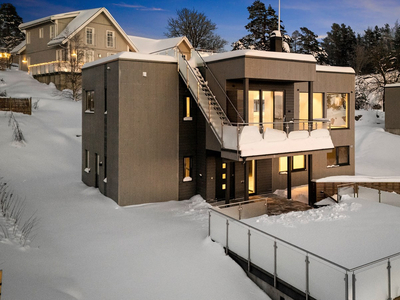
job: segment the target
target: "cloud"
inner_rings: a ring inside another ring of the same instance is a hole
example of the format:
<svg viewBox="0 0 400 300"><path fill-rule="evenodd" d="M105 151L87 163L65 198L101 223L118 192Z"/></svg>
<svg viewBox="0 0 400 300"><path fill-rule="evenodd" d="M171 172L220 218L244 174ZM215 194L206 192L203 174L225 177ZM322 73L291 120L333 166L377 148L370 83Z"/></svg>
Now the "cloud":
<svg viewBox="0 0 400 300"><path fill-rule="evenodd" d="M113 5L121 7L130 8L137 10L144 11L165 11L165 9L153 7L148 7L141 5L134 5L123 3L113 3Z"/></svg>

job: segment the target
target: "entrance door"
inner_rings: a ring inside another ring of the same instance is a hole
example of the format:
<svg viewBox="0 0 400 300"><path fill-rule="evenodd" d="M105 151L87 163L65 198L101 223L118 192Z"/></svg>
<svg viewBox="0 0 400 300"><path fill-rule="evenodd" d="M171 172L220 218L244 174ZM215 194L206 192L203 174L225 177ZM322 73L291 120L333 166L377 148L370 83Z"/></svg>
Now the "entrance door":
<svg viewBox="0 0 400 300"><path fill-rule="evenodd" d="M248 186L249 190L248 191L249 195L257 194L256 193L256 164L255 160L251 160L253 161L247 161L248 173L249 174L248 181L249 182Z"/></svg>
<svg viewBox="0 0 400 300"><path fill-rule="evenodd" d="M217 170L216 174L217 178L216 183L216 199L223 199L227 200L235 198L235 187L234 166L234 162L222 162L217 160Z"/></svg>

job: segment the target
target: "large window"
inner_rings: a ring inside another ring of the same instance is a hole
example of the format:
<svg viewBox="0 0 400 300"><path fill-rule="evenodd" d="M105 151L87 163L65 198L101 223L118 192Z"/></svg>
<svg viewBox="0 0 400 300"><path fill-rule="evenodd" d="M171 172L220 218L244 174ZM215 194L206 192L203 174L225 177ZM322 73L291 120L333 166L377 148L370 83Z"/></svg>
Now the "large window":
<svg viewBox="0 0 400 300"><path fill-rule="evenodd" d="M327 118L330 120L332 128L348 128L348 94L344 93L327 93Z"/></svg>
<svg viewBox="0 0 400 300"><path fill-rule="evenodd" d="M114 48L115 40L114 42L114 37L115 35L114 31L107 31L106 34L107 47L110 48Z"/></svg>
<svg viewBox="0 0 400 300"><path fill-rule="evenodd" d="M313 93L313 119L323 118L323 94L321 93ZM300 93L299 96L299 119L304 120L308 120L308 93Z"/></svg>
<svg viewBox="0 0 400 300"><path fill-rule="evenodd" d="M335 147L331 152L327 154L327 167L334 167L348 165L350 164L349 157L349 146L338 146L340 147Z"/></svg>
<svg viewBox="0 0 400 300"><path fill-rule="evenodd" d="M185 182L192 181L192 158L190 157L185 157L183 158L184 176L183 181Z"/></svg>
<svg viewBox="0 0 400 300"><path fill-rule="evenodd" d="M249 123L271 123L271 124L264 124L264 129L267 127L279 129L283 129L283 122L285 118L285 114L284 111L285 107L284 102L284 91L263 91L260 93L260 91L253 90L249 91L248 104L248 117ZM278 123L273 125L272 122L276 122ZM260 100L260 94L262 98Z"/></svg>
<svg viewBox="0 0 400 300"><path fill-rule="evenodd" d="M297 155L292 157L292 166L291 170L294 171L301 171L306 170L306 160L304 155ZM279 173L283 174L287 173L288 168L287 163L287 157L280 157L279 160Z"/></svg>
<svg viewBox="0 0 400 300"><path fill-rule="evenodd" d="M94 28L87 27L86 30L86 44L90 45L94 45Z"/></svg>
<svg viewBox="0 0 400 300"><path fill-rule="evenodd" d="M86 91L86 111L94 111L94 91Z"/></svg>
<svg viewBox="0 0 400 300"><path fill-rule="evenodd" d="M94 61L94 50L86 50L85 53L85 58L84 62L86 63Z"/></svg>

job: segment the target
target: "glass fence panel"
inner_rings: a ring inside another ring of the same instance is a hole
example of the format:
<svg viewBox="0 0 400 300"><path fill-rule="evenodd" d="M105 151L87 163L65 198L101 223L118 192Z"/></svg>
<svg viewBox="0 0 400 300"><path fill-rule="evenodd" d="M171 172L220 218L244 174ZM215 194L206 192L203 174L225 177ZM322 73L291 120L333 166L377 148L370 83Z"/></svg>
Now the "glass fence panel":
<svg viewBox="0 0 400 300"><path fill-rule="evenodd" d="M372 201L377 202L379 201L379 197L378 190L373 189L360 186L359 185L358 192L358 197L361 198Z"/></svg>
<svg viewBox="0 0 400 300"><path fill-rule="evenodd" d="M273 275L274 273L274 239L264 234L258 232L254 230L251 230L250 249L250 258L251 262L259 267Z"/></svg>
<svg viewBox="0 0 400 300"><path fill-rule="evenodd" d="M277 242L278 247L277 250L277 276L281 279L290 284L301 291L305 292L306 286L306 257L305 253L302 253L297 250L296 249L281 242Z"/></svg>
<svg viewBox="0 0 400 300"><path fill-rule="evenodd" d="M381 202L387 204L400 207L400 195L395 193L388 192L382 191L381 194Z"/></svg>
<svg viewBox="0 0 400 300"><path fill-rule="evenodd" d="M354 197L355 193L354 188L354 186L346 186L342 187L338 187L338 200L340 201L342 196L344 195L348 195L352 197Z"/></svg>
<svg viewBox="0 0 400 300"><path fill-rule="evenodd" d="M309 264L309 287L310 295L314 298L318 299L341 300L345 300L345 272L319 259L309 255L310 266ZM333 294L332 291L336 291ZM326 288L329 286L329 289Z"/></svg>
<svg viewBox="0 0 400 300"><path fill-rule="evenodd" d="M365 268L355 272L356 276L356 299L388 299L388 279L387 262L385 262Z"/></svg>
<svg viewBox="0 0 400 300"><path fill-rule="evenodd" d="M210 223L210 235L212 239L213 240L219 243L223 246L225 247L226 245L226 218L219 214L212 211L211 210Z"/></svg>
<svg viewBox="0 0 400 300"><path fill-rule="evenodd" d="M400 296L400 257L396 257L398 258L391 259L391 295L392 299L396 298Z"/></svg>
<svg viewBox="0 0 400 300"><path fill-rule="evenodd" d="M228 247L229 249L245 259L248 259L248 229L244 226L238 223L239 222L230 221L229 224L229 228Z"/></svg>

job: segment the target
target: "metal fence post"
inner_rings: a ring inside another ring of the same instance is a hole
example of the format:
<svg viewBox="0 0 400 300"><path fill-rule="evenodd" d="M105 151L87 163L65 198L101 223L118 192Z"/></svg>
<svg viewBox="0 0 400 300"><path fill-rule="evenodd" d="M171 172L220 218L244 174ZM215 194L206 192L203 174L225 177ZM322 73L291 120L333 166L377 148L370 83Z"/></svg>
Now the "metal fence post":
<svg viewBox="0 0 400 300"><path fill-rule="evenodd" d="M388 269L388 299L386 300L392 300L391 293L391 268L390 257L388 260L387 271Z"/></svg>
<svg viewBox="0 0 400 300"><path fill-rule="evenodd" d="M209 209L208 214L209 215L208 222L208 235L210 238L211 228L211 212Z"/></svg>
<svg viewBox="0 0 400 300"><path fill-rule="evenodd" d="M277 285L277 244L275 239L274 244L274 286L276 289Z"/></svg>
<svg viewBox="0 0 400 300"><path fill-rule="evenodd" d="M229 248L228 245L228 237L229 229L228 231L229 226L229 222L227 218L226 223L226 253L224 254L228 255Z"/></svg>
<svg viewBox="0 0 400 300"><path fill-rule="evenodd" d="M344 277L345 283L345 299L348 300L349 298L349 289L348 278L348 274L346 270L345 279Z"/></svg>
<svg viewBox="0 0 400 300"><path fill-rule="evenodd" d="M353 271L352 278L352 300L356 300L356 276L354 272Z"/></svg>
<svg viewBox="0 0 400 300"><path fill-rule="evenodd" d="M251 233L249 228L248 233L248 272L250 272L251 262L250 251Z"/></svg>
<svg viewBox="0 0 400 300"><path fill-rule="evenodd" d="M310 299L309 298L309 265L310 263L308 253L306 255L306 261L305 259L306 267L306 289L305 294L306 292L306 300Z"/></svg>
<svg viewBox="0 0 400 300"><path fill-rule="evenodd" d="M381 203L381 191L379 188L378 192L379 196L379 203Z"/></svg>

